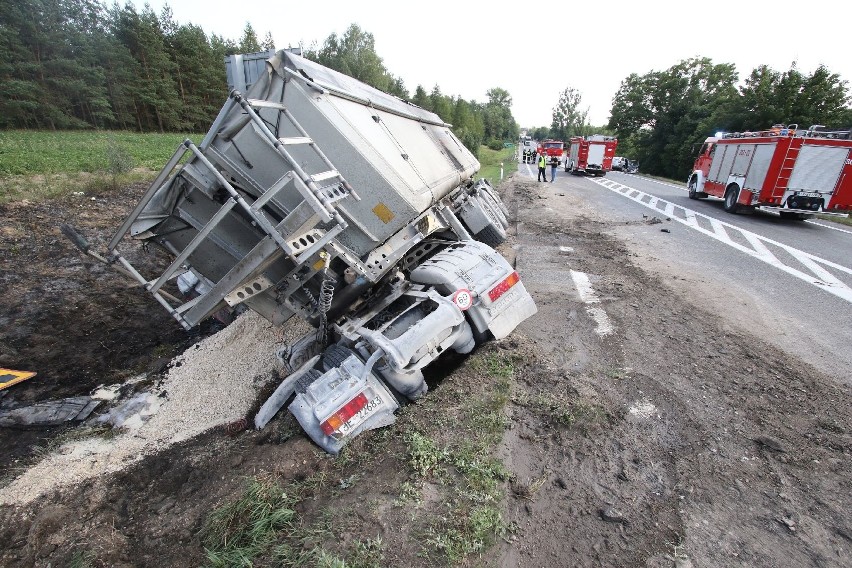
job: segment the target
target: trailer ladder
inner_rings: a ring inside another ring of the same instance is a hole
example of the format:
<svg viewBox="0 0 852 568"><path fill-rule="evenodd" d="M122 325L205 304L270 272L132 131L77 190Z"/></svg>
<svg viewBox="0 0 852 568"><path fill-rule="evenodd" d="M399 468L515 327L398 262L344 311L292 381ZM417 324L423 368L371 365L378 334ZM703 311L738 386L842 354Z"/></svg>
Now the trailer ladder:
<svg viewBox="0 0 852 568"><path fill-rule="evenodd" d="M290 169L267 189L259 188L253 179L246 178L260 194L251 202L235 189L205 153L226 170L236 167L222 153L210 145L216 135L207 134L199 149L189 138L180 144L169 161L109 243L108 248L113 258L123 265L185 329L189 329L227 304L264 291L273 284L261 274L284 254L295 264L287 279L301 269L309 259L327 247L363 275L367 275L367 268L353 255L342 253L332 240L349 226L336 208L336 203L350 196L360 199L351 186L283 104L262 100L246 100L238 91L232 91L229 103L218 116L209 132L215 133L236 102L247 114L257 135L275 149ZM187 152L191 153L190 163L210 173L228 194L228 198L203 226L196 227L197 233L182 251L172 250L175 258L162 274L153 279L146 279L125 259L115 252L116 247L160 189L174 181L178 174L168 177ZM253 225L261 229L265 236L217 282L206 292L179 306L173 306L166 297L175 298L160 291L163 285L191 269L187 263L190 256L235 207L240 209ZM276 224L264 209L283 188L292 183L304 200ZM280 111L301 136L277 138L254 108L271 108ZM308 145L327 169L317 172L306 172L286 149L293 145ZM333 223L326 231L319 229L318 225ZM291 294L295 289L290 285L284 289Z"/></svg>

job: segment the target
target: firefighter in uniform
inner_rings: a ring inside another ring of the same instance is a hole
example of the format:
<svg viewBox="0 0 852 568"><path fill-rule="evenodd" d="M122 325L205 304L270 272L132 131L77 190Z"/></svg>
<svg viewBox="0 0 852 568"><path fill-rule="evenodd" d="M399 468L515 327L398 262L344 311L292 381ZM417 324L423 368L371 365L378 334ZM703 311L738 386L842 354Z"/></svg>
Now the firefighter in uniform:
<svg viewBox="0 0 852 568"><path fill-rule="evenodd" d="M549 181L546 178L546 170L547 162L546 158L544 154L539 155L538 162L538 181L541 182L543 177L543 181L545 182Z"/></svg>

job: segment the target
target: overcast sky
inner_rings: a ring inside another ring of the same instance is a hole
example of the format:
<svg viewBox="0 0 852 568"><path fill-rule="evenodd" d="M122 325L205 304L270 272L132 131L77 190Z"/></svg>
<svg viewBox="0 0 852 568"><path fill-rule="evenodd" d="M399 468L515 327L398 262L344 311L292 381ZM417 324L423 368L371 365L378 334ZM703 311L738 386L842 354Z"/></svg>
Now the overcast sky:
<svg viewBox="0 0 852 568"><path fill-rule="evenodd" d="M402 78L410 93L420 84L429 92L437 83L443 94L484 102L488 88L502 87L513 97L512 113L522 127L550 126L552 110L566 86L580 90L592 124L601 125L608 121L613 96L626 76L667 69L683 59L704 55L717 63L734 63L742 80L760 63L785 72L795 60L800 71L810 73L821 63L846 80L852 80L852 60L848 32L852 3L847 0L809 0L805 2L780 2L716 0L705 2L651 0L633 1L533 3L472 0L409 2L322 0L314 1L250 0L222 3L204 0L148 0L156 13L168 2L178 23L193 23L212 33L238 41L247 22L251 23L261 41L269 30L277 47L321 45L331 33L342 35L352 22L374 35L377 52L390 72ZM146 1L132 0L141 11Z"/></svg>

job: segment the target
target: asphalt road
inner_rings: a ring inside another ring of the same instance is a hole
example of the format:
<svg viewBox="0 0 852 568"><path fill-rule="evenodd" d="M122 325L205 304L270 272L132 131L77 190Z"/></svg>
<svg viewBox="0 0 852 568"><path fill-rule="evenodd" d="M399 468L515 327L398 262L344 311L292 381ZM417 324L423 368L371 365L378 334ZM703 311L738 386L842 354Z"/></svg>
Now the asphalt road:
<svg viewBox="0 0 852 568"><path fill-rule="evenodd" d="M582 210L590 211L604 222L610 232L624 240L643 268L660 276L674 293L685 295L694 306L714 313L734 326L746 330L836 378L840 384L852 385L852 231L847 226L819 220L807 221L783 220L773 214L732 215L724 211L720 199L689 200L684 184L665 183L638 175L611 172L602 178L573 177L560 169L552 186L554 193L565 192L583 201ZM536 180L537 171L532 165L519 164L519 174Z"/></svg>

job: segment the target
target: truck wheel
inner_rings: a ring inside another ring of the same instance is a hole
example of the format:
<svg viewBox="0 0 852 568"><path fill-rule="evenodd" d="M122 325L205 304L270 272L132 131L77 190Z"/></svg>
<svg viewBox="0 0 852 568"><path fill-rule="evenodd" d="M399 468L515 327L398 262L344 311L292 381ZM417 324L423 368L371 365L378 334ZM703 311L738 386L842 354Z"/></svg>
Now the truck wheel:
<svg viewBox="0 0 852 568"><path fill-rule="evenodd" d="M301 394L305 393L310 385L322 376L322 373L315 369L310 369L302 376L296 380L295 392Z"/></svg>
<svg viewBox="0 0 852 568"><path fill-rule="evenodd" d="M739 205L737 204L739 189L736 185L730 185L726 191L724 201L724 210L729 213L736 214L739 210Z"/></svg>
<svg viewBox="0 0 852 568"><path fill-rule="evenodd" d="M509 211L497 193L492 187L487 187L482 191L487 195L494 201L499 209L507 219L510 215Z"/></svg>
<svg viewBox="0 0 852 568"><path fill-rule="evenodd" d="M490 340L492 336L490 331L487 329L484 331L480 332L472 322L468 321L472 333L476 344L478 346L483 344Z"/></svg>
<svg viewBox="0 0 852 568"><path fill-rule="evenodd" d="M697 192L697 179L698 178L694 177L690 179L688 186L688 194L690 199L696 200L707 196L707 194L702 192Z"/></svg>
<svg viewBox="0 0 852 568"><path fill-rule="evenodd" d="M493 248L495 248L501 244L506 240L506 235L505 230L498 229L495 225L491 224L484 228L478 233L475 235L475 239Z"/></svg>
<svg viewBox="0 0 852 568"><path fill-rule="evenodd" d="M492 217L497 220L505 230L509 225L507 218L499 206L497 202L495 202L493 196L489 195L486 191L480 191L479 196L482 203L485 207L489 208L492 213Z"/></svg>
<svg viewBox="0 0 852 568"><path fill-rule="evenodd" d="M354 351L339 344L332 344L323 352L322 361L323 369L327 371L340 366L350 355L356 355Z"/></svg>

